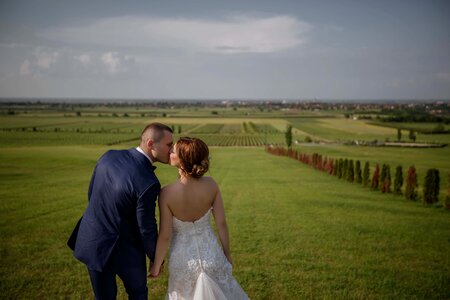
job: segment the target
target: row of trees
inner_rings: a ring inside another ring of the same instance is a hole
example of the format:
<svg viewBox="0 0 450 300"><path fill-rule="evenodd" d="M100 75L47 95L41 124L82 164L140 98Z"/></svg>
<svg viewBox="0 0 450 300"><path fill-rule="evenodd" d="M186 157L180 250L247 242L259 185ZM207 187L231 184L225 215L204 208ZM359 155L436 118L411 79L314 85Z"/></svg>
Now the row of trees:
<svg viewBox="0 0 450 300"><path fill-rule="evenodd" d="M403 167L400 165L395 168L394 180L392 180L391 173L391 168L389 164L383 164L380 169L380 164L375 164L374 170L370 178L370 166L369 162L365 162L363 167L359 160L354 161L353 159L341 158L337 159L325 157L318 153L308 154L299 152L290 148L276 147L269 147L265 150L272 154L282 156L287 156L297 160L314 168L323 171L340 179L350 182L355 182L373 190L378 190L384 193L392 193L398 195L404 195L406 199L414 201L419 200L417 172L414 166L409 167L404 178ZM434 204L439 201L440 179L439 169L429 169L426 174L423 189L423 195L422 199L425 204ZM447 209L450 209L450 173L448 176L449 184L446 199L444 204ZM403 193L403 185L405 185Z"/></svg>

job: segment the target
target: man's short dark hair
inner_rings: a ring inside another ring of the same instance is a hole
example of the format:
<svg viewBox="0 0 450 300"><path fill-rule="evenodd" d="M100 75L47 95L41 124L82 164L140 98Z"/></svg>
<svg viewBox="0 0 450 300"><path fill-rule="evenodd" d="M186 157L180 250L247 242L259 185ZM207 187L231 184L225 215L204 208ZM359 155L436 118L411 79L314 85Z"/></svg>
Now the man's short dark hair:
<svg viewBox="0 0 450 300"><path fill-rule="evenodd" d="M173 129L168 126L164 124L156 122L152 123L148 124L143 130L141 134L141 141L145 141L149 139L153 139L154 142L159 142L164 136L164 131L168 131L173 134Z"/></svg>

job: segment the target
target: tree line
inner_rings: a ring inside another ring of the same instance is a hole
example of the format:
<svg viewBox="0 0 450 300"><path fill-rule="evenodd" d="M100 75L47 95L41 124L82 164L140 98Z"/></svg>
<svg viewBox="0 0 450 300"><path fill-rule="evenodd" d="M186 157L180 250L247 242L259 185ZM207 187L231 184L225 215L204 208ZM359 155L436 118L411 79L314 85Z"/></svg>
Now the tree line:
<svg viewBox="0 0 450 300"><path fill-rule="evenodd" d="M396 195L402 195L407 199L413 201L417 201L421 199L425 205L432 205L439 202L440 184L440 173L438 169L432 168L427 171L423 185L421 198L418 192L418 178L416 169L413 165L408 168L405 175L401 165L396 166L393 181L391 175L391 168L389 164L381 164L375 163L374 169L370 177L370 163L366 160L363 167L359 160L343 158L331 158L318 153L308 154L297 151L290 148L278 147L266 147L266 151L271 154L281 156L287 156L312 167L317 170L325 172L347 182L354 182L375 191L379 191L382 193L392 193ZM448 175L448 183L447 194L443 204L445 208L450 209L450 172Z"/></svg>

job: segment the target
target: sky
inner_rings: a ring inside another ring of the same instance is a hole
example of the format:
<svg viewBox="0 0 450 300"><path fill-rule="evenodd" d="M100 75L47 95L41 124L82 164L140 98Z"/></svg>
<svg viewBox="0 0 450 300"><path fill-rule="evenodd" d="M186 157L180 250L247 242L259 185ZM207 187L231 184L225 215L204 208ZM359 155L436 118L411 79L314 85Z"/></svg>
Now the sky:
<svg viewBox="0 0 450 300"><path fill-rule="evenodd" d="M446 0L289 0L226 0L142 0L138 1L100 0L80 1L58 0L0 0L0 98L103 98L126 99L281 99L310 100L339 99L343 100L450 99L450 1Z"/></svg>

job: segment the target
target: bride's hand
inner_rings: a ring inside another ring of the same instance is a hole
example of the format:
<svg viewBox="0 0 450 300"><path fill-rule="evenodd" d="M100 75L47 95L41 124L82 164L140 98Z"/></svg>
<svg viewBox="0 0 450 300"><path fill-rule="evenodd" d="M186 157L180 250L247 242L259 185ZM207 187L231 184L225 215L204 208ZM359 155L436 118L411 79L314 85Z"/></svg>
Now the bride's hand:
<svg viewBox="0 0 450 300"><path fill-rule="evenodd" d="M154 264L151 264L149 267L149 273L148 277L151 278L155 279L157 278L163 273L164 269L164 261L159 268L156 268Z"/></svg>
<svg viewBox="0 0 450 300"><path fill-rule="evenodd" d="M158 277L160 272L160 268L158 269L156 268L154 264L150 264L149 269L149 273L148 277L154 279Z"/></svg>

